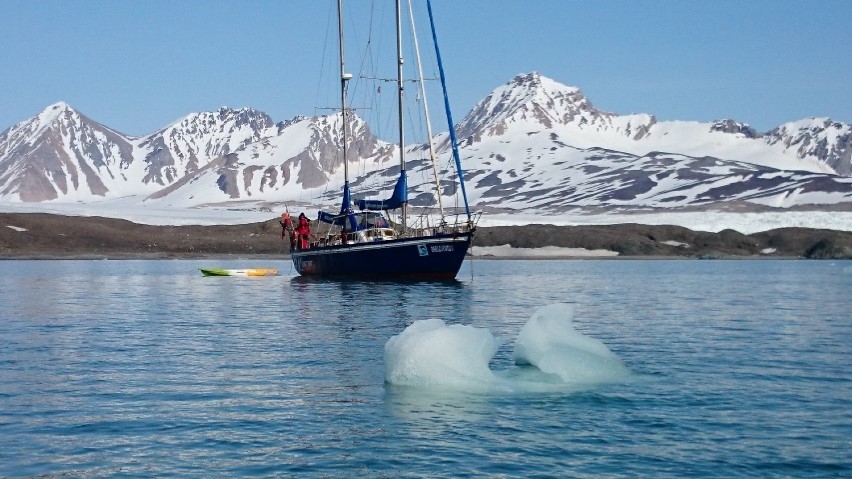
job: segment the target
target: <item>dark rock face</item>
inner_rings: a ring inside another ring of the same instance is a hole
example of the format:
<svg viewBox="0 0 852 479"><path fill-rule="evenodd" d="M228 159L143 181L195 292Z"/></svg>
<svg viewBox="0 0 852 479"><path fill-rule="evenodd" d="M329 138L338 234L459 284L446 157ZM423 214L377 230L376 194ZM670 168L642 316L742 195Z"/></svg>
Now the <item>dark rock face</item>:
<svg viewBox="0 0 852 479"><path fill-rule="evenodd" d="M740 134L747 138L753 139L762 137L762 135L749 125L744 123L729 119L725 119L723 120L719 120L713 123L710 127L711 131L716 131L733 134Z"/></svg>
<svg viewBox="0 0 852 479"><path fill-rule="evenodd" d="M282 256L288 253L288 244L281 239L278 218L254 224L205 226L154 226L137 224L124 220L96 217L74 217L46 214L22 214L0 213L0 258L190 258L194 257L261 254ZM534 248L548 246L617 251L621 257L727 258L784 257L819 259L852 259L852 232L798 228L784 228L748 235L731 230L724 230L718 233L695 231L678 226L664 225L619 224L598 226L569 226L537 225L478 228L473 247L509 245L518 248Z"/></svg>
<svg viewBox="0 0 852 479"><path fill-rule="evenodd" d="M819 241L805 251L805 257L811 259L839 259L849 257L852 252L845 247L837 244L833 239L826 238L819 240Z"/></svg>
<svg viewBox="0 0 852 479"><path fill-rule="evenodd" d="M797 256L812 259L852 259L852 232L846 232L830 230L820 230L800 228L781 228L751 235L756 240L779 251L800 252Z"/></svg>
<svg viewBox="0 0 852 479"><path fill-rule="evenodd" d="M247 225L191 226L156 226L136 224L125 220L97 217L72 217L44 214L10 214L0 213L0 258L68 258L72 257L93 258L187 258L216 255L284 254L288 250L280 235L280 227L277 220Z"/></svg>
<svg viewBox="0 0 852 479"><path fill-rule="evenodd" d="M795 257L819 259L831 259L852 258L852 232L799 228L783 228L747 235L731 230L724 230L718 233L695 231L679 226L663 225L618 224L601 226L568 226L538 225L479 228L473 246L496 246L508 244L517 248L529 248L547 246L555 246L568 248L603 249L618 252L620 256L657 256L691 258L742 257Z"/></svg>

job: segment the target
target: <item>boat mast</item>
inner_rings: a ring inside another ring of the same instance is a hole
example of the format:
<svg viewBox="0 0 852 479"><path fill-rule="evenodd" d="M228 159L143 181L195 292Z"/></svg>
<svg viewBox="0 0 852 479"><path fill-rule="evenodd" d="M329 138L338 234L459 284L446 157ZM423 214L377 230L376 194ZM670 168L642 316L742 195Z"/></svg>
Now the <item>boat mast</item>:
<svg viewBox="0 0 852 479"><path fill-rule="evenodd" d="M341 87L341 110L342 132L342 154L344 170L344 189L343 202L341 206L341 212L347 212L351 209L349 180L348 155L348 117L346 105L347 82L352 78L352 74L346 73L344 59L344 40L343 17L343 0L338 0L338 23L339 45L339 56Z"/></svg>
<svg viewBox="0 0 852 479"><path fill-rule="evenodd" d="M398 101L398 116L399 138L400 160L400 172L401 176L405 175L405 161L404 132L403 115L404 111L403 104L404 89L403 78L402 34L401 5L401 0L396 0L396 22L397 44L397 79ZM407 201L401 204L402 214L402 220L403 232L407 227Z"/></svg>
<svg viewBox="0 0 852 479"><path fill-rule="evenodd" d="M426 122L428 147L433 170L436 187L436 196L440 212L441 222L443 223L445 219L441 196L441 191L436 156L433 141L433 135L426 92L420 53L416 31L412 4L411 0L408 0L409 16L412 32L413 43L415 50L420 86L420 90L423 101L424 113Z"/></svg>

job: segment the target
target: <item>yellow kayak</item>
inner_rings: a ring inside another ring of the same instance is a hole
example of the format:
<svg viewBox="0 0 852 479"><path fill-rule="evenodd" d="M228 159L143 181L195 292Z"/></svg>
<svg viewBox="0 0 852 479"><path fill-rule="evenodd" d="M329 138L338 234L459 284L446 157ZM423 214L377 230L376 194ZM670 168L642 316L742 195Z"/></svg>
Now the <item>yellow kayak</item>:
<svg viewBox="0 0 852 479"><path fill-rule="evenodd" d="M204 276L274 276L278 275L278 271L276 269L266 268L240 269L206 269L202 268L200 270Z"/></svg>

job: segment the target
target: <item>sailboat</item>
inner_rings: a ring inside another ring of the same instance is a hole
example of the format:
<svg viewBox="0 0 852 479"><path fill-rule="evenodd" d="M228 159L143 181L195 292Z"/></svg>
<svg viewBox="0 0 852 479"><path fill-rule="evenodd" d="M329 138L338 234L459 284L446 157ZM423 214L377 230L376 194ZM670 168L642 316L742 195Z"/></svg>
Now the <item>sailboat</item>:
<svg viewBox="0 0 852 479"><path fill-rule="evenodd" d="M337 7L342 125L342 146L344 181L340 210L332 212L319 211L318 221L328 226L325 236L312 241L304 248L297 247L290 252L296 272L301 276L360 279L451 279L457 276L474 236L478 214L472 214L467 199L456 137L446 89L446 80L438 46L431 1L427 0L427 6L448 123L450 143L464 207L464 216L459 214L450 219L441 206L441 215L436 221L410 220L404 139L403 106L402 12L401 0L396 0L396 32L398 116L400 173L390 197L381 200L361 199L354 201L350 186L347 150L349 133L347 129L347 86L353 75L346 71L344 61L343 0L338 0ZM390 222L388 211L399 211L399 222ZM440 189L436 188L435 197L440 200ZM436 186L440 186L436 170Z"/></svg>

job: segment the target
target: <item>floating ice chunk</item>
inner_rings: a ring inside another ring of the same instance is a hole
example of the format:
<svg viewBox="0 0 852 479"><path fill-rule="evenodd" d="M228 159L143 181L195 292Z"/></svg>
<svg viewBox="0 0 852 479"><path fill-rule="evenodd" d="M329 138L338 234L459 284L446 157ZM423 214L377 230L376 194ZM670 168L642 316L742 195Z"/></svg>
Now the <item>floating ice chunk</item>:
<svg viewBox="0 0 852 479"><path fill-rule="evenodd" d="M518 365L530 364L544 372L558 375L564 382L576 382L593 383L610 381L628 375L629 371L615 354L610 351L601 341L584 335L575 330L572 323L574 309L572 305L559 303L543 307L536 311L521 330L516 341L514 351L514 360Z"/></svg>
<svg viewBox="0 0 852 479"><path fill-rule="evenodd" d="M566 385L570 387L590 385L614 381L629 375L629 370L602 342L579 333L572 326L573 307L566 304L552 304L536 311L521 330L515 343L514 362L520 365L531 365L538 369L518 368L496 373L489 368L489 364L497 352L499 343L488 330L462 325L448 325L438 319L416 321L401 333L392 337L386 342L384 350L385 381L390 384L438 391L473 392L552 391Z"/></svg>
<svg viewBox="0 0 852 479"><path fill-rule="evenodd" d="M384 347L385 381L392 384L416 386L434 386L454 389L481 390L490 388L496 379L488 364L497 351L499 343L488 330L462 325L446 325L441 319L417 320L401 333L390 338Z"/></svg>

